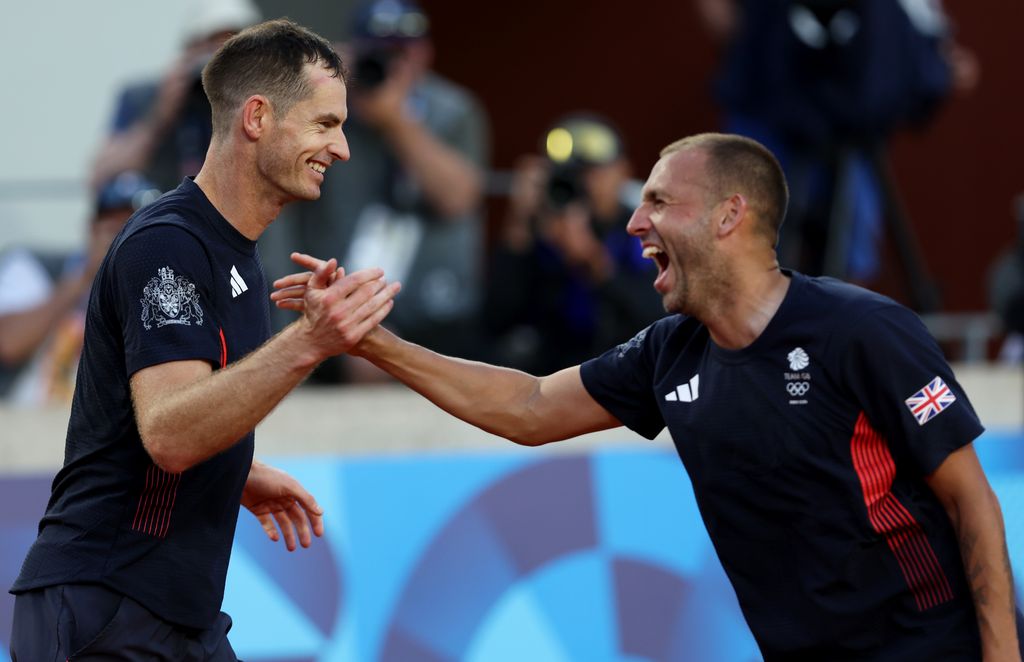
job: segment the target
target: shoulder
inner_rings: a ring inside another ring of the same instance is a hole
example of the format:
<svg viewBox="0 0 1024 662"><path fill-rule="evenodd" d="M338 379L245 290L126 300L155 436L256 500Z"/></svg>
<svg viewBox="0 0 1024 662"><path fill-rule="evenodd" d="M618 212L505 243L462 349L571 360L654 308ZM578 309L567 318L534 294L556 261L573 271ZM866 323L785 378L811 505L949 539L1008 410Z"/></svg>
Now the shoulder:
<svg viewBox="0 0 1024 662"><path fill-rule="evenodd" d="M704 325L694 318L678 314L673 314L658 320L642 330L629 340L619 345L614 350L621 359L636 351L653 358L657 357L666 347L675 346L680 343L685 344L704 329Z"/></svg>
<svg viewBox="0 0 1024 662"><path fill-rule="evenodd" d="M888 297L873 291L831 277L810 277L794 273L794 283L798 288L795 294L795 300L805 317L812 317L839 330L889 316L915 315L911 311L901 304Z"/></svg>
<svg viewBox="0 0 1024 662"><path fill-rule="evenodd" d="M919 316L907 307L884 295L831 278L806 278L799 298L801 318L809 329L817 329L827 340L827 350L837 361L859 360L867 354L878 356L889 356L895 353L920 351L935 344L930 333Z"/></svg>
<svg viewBox="0 0 1024 662"><path fill-rule="evenodd" d="M110 250L110 262L118 278L134 274L138 277L140 268L147 273L159 267L167 267L190 272L195 277L203 279L211 269L210 260L207 248L208 238L194 211L189 209L188 204L173 191L140 211L130 219Z"/></svg>

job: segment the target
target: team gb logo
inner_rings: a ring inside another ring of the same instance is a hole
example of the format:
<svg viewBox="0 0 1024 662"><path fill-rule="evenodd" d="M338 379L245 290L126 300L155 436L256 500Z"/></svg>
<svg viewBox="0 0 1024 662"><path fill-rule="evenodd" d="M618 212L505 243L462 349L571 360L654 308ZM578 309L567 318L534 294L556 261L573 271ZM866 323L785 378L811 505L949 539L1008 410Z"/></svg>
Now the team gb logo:
<svg viewBox="0 0 1024 662"><path fill-rule="evenodd" d="M158 276L150 279L143 291L141 320L145 329L152 329L151 322L155 321L157 328L170 324L191 325L193 318L198 326L203 324L203 312L198 302L199 296L194 284L180 276L176 276L171 268L165 267L158 270Z"/></svg>
<svg viewBox="0 0 1024 662"><path fill-rule="evenodd" d="M788 354L787 357L791 370L796 371L805 369L809 364L809 356L802 348L797 347Z"/></svg>

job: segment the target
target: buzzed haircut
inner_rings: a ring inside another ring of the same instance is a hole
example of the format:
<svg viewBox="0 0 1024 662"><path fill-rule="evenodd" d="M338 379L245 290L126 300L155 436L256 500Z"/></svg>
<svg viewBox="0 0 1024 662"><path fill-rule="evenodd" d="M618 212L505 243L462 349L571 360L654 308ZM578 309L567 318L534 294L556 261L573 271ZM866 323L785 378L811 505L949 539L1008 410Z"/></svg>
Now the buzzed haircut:
<svg viewBox="0 0 1024 662"><path fill-rule="evenodd" d="M697 149L705 153L707 157L708 184L717 198L722 199L735 193L744 193L760 222L758 227L771 242L773 246L777 244L779 232L786 213L789 199L789 192L784 173L776 157L765 147L755 140L734 134L703 133L684 138L665 147L659 155L663 157L678 151Z"/></svg>
<svg viewBox="0 0 1024 662"><path fill-rule="evenodd" d="M329 42L311 31L287 19L277 19L261 23L244 30L227 41L214 55L204 68L202 74L202 84L211 105L214 135L225 135L230 130L233 113L251 96L257 94L267 96L276 114L285 115L293 105L311 95L312 87L304 71L306 64L318 64L345 83L346 75L344 64Z"/></svg>

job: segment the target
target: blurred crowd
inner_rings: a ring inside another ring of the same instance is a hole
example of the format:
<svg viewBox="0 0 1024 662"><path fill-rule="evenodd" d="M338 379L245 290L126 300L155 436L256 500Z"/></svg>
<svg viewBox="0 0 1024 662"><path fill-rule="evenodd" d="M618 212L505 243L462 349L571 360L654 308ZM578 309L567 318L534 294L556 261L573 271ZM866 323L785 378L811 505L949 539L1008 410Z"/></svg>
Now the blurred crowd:
<svg viewBox="0 0 1024 662"><path fill-rule="evenodd" d="M405 338L441 352L545 374L577 363L627 339L665 313L651 283L657 271L624 229L638 200L639 176L630 166L627 136L598 108L565 108L537 138L535 151L519 156L510 173L499 173L491 162L492 135L486 110L475 94L434 71L431 20L413 0L370 0L355 7L347 41L337 45L349 69L349 118L345 125L353 161L327 172L319 201L291 206L260 240L260 254L269 279L294 271L288 256L293 250L337 259L348 270L377 265L404 287L386 324ZM954 39L950 23L937 2L902 0L693 0L696 14L721 48L713 92L721 113L721 130L749 135L779 155L793 192L780 243L781 266L844 278L871 287L880 275L883 243L889 240L908 281L918 285L910 303L921 312L939 306L885 164L886 144L897 129L925 123L952 94L970 94L980 75L974 55ZM188 13L179 56L159 77L125 86L87 177L93 197L88 244L70 255L51 255L19 246L0 252L0 396L19 403L63 402L71 395L82 331L81 316L93 277L114 235L133 212L199 171L211 138L210 111L199 76L211 54L232 34L264 18L252 0L207 0ZM998 259L990 281L993 305L1010 334L1024 331L1024 231L1021 241ZM311 380L323 383L367 382L384 378L363 361L343 357L323 363ZM281 327L293 313L275 311Z"/></svg>

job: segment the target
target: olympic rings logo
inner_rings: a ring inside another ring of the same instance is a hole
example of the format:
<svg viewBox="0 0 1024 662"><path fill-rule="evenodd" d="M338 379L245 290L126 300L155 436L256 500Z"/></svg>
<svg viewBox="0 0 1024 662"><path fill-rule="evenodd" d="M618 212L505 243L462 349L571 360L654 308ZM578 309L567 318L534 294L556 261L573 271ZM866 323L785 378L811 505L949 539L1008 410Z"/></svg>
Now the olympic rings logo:
<svg viewBox="0 0 1024 662"><path fill-rule="evenodd" d="M810 386L808 382L790 382L786 384L786 388L790 396L797 397L805 395L809 390Z"/></svg>

